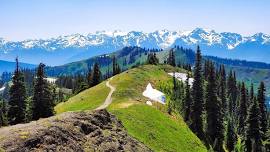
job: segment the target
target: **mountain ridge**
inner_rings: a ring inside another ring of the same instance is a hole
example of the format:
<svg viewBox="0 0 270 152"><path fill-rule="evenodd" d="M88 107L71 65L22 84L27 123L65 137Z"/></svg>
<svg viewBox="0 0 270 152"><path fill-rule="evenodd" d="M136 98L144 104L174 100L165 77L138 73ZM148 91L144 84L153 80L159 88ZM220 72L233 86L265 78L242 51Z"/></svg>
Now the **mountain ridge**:
<svg viewBox="0 0 270 152"><path fill-rule="evenodd" d="M18 41L8 41L0 37L0 49L1 59L13 60L15 55L24 58L29 63L36 63L44 61L44 56L48 65L58 65L74 61L88 58L93 56L112 52L127 46L139 46L145 48L151 48L166 49L177 45L185 47L193 47L197 45L200 45L204 54L226 58L243 59L253 61L257 61L270 63L268 56L270 48L270 35L261 33L258 33L251 36L243 36L239 34L230 32L222 32L218 33L213 30L200 28L189 31L180 31L158 30L146 33L146 32L137 31L123 32L119 30L111 31L98 31L94 33L84 34L74 34L62 36L59 36L55 38ZM33 58L33 53L36 56Z"/></svg>

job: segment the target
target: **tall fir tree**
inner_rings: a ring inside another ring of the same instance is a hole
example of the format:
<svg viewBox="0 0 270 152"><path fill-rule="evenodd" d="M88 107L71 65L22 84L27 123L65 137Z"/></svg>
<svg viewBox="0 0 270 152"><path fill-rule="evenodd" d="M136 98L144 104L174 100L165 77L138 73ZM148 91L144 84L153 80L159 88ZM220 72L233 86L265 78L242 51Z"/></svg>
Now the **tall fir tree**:
<svg viewBox="0 0 270 152"><path fill-rule="evenodd" d="M229 114L231 118L232 118L235 123L236 120L236 115L237 99L237 84L235 76L233 73L233 71L230 71L227 79L227 97L229 100Z"/></svg>
<svg viewBox="0 0 270 152"><path fill-rule="evenodd" d="M7 102L6 102L2 100L1 102L0 100L0 127L8 125L7 114L8 109L7 108Z"/></svg>
<svg viewBox="0 0 270 152"><path fill-rule="evenodd" d="M183 107L184 111L184 118L185 122L189 122L190 115L191 109L192 99L190 93L190 88L189 81L190 77L188 73L187 76L187 78L185 82L185 90L184 105L184 109Z"/></svg>
<svg viewBox="0 0 270 152"><path fill-rule="evenodd" d="M226 74L225 67L223 64L221 67L220 65L219 76L219 96L221 100L223 112L224 114L227 113L228 105L226 95Z"/></svg>
<svg viewBox="0 0 270 152"><path fill-rule="evenodd" d="M75 94L79 93L84 90L90 87L91 87L91 81L92 83L91 77L92 75L88 73L87 76L87 77L90 76L90 78L86 78L89 80L87 80L88 84L87 84L84 76L80 74L76 75L75 78L75 86L73 91Z"/></svg>
<svg viewBox="0 0 270 152"><path fill-rule="evenodd" d="M267 152L269 152L270 150L270 128L269 128L266 134L265 147Z"/></svg>
<svg viewBox="0 0 270 152"><path fill-rule="evenodd" d="M252 82L251 84L249 93L249 97L248 108L253 101L254 95L254 86Z"/></svg>
<svg viewBox="0 0 270 152"><path fill-rule="evenodd" d="M249 108L248 112L247 121L246 120L247 125L245 137L245 151L248 152L262 152L263 150L262 139L260 131L260 109L256 98L255 97Z"/></svg>
<svg viewBox="0 0 270 152"><path fill-rule="evenodd" d="M156 55L156 53L149 53L147 57L147 64L151 64L155 65L159 64L159 60Z"/></svg>
<svg viewBox="0 0 270 152"><path fill-rule="evenodd" d="M204 65L203 75L205 80L207 79L209 72L209 67L210 61L209 60L205 60Z"/></svg>
<svg viewBox="0 0 270 152"><path fill-rule="evenodd" d="M169 54L167 61L167 65L168 64L175 67L176 65L175 57L174 50L175 49L170 49Z"/></svg>
<svg viewBox="0 0 270 152"><path fill-rule="evenodd" d="M90 86L92 87L100 83L102 74L101 75L101 71L100 71L98 63L95 63L92 71L91 84Z"/></svg>
<svg viewBox="0 0 270 152"><path fill-rule="evenodd" d="M44 70L45 65L41 63L40 63L37 69L37 71L35 83L34 87L33 104L33 108L32 113L33 111L33 117L31 117L35 120L37 120L40 118L45 118L53 115L54 113L54 102L53 102L51 89L48 82L47 82Z"/></svg>
<svg viewBox="0 0 270 152"><path fill-rule="evenodd" d="M246 123L245 123L247 116L247 109L248 111L247 102L247 94L244 82L242 82L241 87L239 106L238 111L239 111L238 114L239 114L238 121L238 133L243 136L245 132L245 127Z"/></svg>
<svg viewBox="0 0 270 152"><path fill-rule="evenodd" d="M214 150L220 152L224 151L223 147L224 133L223 119L222 104L220 100L217 96L217 90L215 68L213 63L210 63L209 68L209 72L207 80L206 91L206 96L205 94L206 102L205 100L206 114L206 133L209 139L208 139L210 144L212 145Z"/></svg>
<svg viewBox="0 0 270 152"><path fill-rule="evenodd" d="M13 125L16 124L25 122L25 118L26 102L26 90L25 86L23 73L20 71L19 66L18 58L16 58L16 68L14 72L14 74L12 78L12 86L10 87L9 94L9 105L8 116L9 124Z"/></svg>
<svg viewBox="0 0 270 152"><path fill-rule="evenodd" d="M268 128L267 110L266 105L265 90L266 91L265 87L264 82L261 82L259 87L258 90L257 96L258 96L257 98L260 111L260 121L261 129L263 140L267 139L266 138L265 136Z"/></svg>
<svg viewBox="0 0 270 152"><path fill-rule="evenodd" d="M202 116L204 107L203 96L203 87L202 68L202 60L201 51L198 45L196 55L196 59L194 71L194 80L192 88L192 95L193 101L191 106L190 121L190 127L193 132L202 140L206 142L205 133L204 135L203 126L203 121Z"/></svg>
<svg viewBox="0 0 270 152"><path fill-rule="evenodd" d="M88 86L90 87L91 83L92 71L91 66L92 65L88 64L87 73L86 77Z"/></svg>
<svg viewBox="0 0 270 152"><path fill-rule="evenodd" d="M112 72L113 70L113 76L120 73L121 71L119 64L118 64L115 56L113 56L113 67Z"/></svg>
<svg viewBox="0 0 270 152"><path fill-rule="evenodd" d="M234 126L232 121L231 120L230 118L227 125L226 141L226 145L228 152L230 152L234 151L235 146L237 139L237 134L236 134Z"/></svg>

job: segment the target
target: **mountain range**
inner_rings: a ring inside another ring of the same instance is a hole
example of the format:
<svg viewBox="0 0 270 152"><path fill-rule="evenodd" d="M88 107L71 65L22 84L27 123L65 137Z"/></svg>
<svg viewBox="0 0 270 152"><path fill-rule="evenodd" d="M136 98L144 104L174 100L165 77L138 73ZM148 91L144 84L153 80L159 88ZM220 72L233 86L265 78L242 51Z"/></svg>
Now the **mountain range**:
<svg viewBox="0 0 270 152"><path fill-rule="evenodd" d="M0 38L0 60L13 60L17 55L24 62L36 64L40 62L43 62L49 65L58 65L88 58L94 56L112 52L127 46L138 46L144 48L149 48L166 49L177 45L189 48L193 48L197 45L201 46L203 54L225 58L241 59L253 61L257 61L270 63L269 53L270 55L270 35L260 33L250 36L243 36L237 33L225 32L219 33L212 30L200 28L189 31L178 31L160 30L148 33L135 31L127 32L123 32L118 30L110 32L108 31L100 31L84 35L80 34L76 34L56 37L57 38L16 41L10 41Z"/></svg>

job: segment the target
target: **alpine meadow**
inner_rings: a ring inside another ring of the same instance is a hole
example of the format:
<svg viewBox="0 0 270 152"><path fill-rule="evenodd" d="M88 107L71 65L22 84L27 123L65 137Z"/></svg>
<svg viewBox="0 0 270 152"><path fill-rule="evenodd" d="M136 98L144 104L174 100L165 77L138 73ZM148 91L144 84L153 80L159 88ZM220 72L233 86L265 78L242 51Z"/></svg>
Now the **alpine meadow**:
<svg viewBox="0 0 270 152"><path fill-rule="evenodd" d="M28 0L1 0L0 6L0 151L9 152L110 152L270 152L270 12L270 2L266 0L257 1L249 0L222 0L218 1L206 0L181 0L177 1L155 0L120 0L116 1L110 0L48 0L44 1Z"/></svg>

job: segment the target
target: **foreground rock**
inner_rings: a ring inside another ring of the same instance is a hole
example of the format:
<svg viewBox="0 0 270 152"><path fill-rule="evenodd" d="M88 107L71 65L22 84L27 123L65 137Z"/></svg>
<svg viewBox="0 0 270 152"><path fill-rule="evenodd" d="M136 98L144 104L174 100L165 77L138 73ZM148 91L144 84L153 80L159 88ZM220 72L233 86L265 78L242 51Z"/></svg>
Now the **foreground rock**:
<svg viewBox="0 0 270 152"><path fill-rule="evenodd" d="M152 151L141 143L127 134L120 121L118 121L114 115L112 115L105 110L99 110L92 112L70 112L49 118L43 119L26 124L21 124L9 127L0 128L0 145L2 150L18 152L23 151L67 151L71 152L73 151L77 152L84 151L133 151L135 152Z"/></svg>

